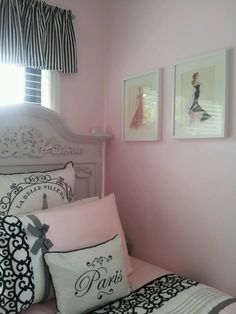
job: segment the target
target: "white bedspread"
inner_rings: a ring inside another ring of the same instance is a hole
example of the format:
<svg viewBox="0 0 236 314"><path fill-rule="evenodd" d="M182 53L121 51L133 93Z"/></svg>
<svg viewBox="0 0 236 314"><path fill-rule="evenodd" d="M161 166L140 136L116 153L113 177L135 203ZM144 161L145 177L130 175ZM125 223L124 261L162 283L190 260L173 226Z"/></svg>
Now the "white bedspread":
<svg viewBox="0 0 236 314"><path fill-rule="evenodd" d="M134 270L134 272L129 276L129 280L132 291L133 290L137 289L145 284L150 281L156 278L170 273L170 272L158 267L140 260L132 257L131 259ZM49 302L41 304L37 304L32 306L27 310L21 313L24 314L56 314L56 308L54 300L50 300ZM236 314L236 303L227 306L223 309L216 313L223 314ZM182 312L178 312L178 314L182 314ZM197 312L195 314L199 313Z"/></svg>

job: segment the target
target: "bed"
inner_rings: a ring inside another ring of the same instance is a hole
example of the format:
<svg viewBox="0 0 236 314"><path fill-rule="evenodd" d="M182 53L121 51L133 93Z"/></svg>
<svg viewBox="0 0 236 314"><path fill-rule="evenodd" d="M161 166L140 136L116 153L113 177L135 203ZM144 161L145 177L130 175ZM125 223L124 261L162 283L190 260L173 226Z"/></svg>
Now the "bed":
<svg viewBox="0 0 236 314"><path fill-rule="evenodd" d="M105 303L90 310L78 310L78 313L125 313L145 314L149 313L190 314L198 313L207 314L236 314L236 299L224 293L143 261L128 255L122 228L116 211L110 208L116 206L114 196L109 196L97 201L103 196L103 145L111 136L103 133L91 134L78 134L70 130L59 115L49 110L34 106L16 106L18 107L0 108L0 194L4 188L4 181L9 173L16 174L16 180L21 173L27 173L23 183L11 184L10 191L4 196L0 195L0 207L2 216L0 224L0 233L2 238L6 228L2 226L11 220L17 223L21 222L22 231L26 232L21 244L24 249L26 234L31 247L30 255L32 264L25 273L29 273L37 266L46 279L45 259L49 268L62 257L72 265L75 255L81 259L87 252L91 253L104 247L115 252L96 260L92 254L90 260L96 261L98 269L105 269L103 266L116 261L116 254L122 269L122 277L117 273L109 278L108 290L105 281L97 283L102 285L102 292L107 298ZM67 300L63 289L62 294L57 294L57 281L63 271L51 273L53 285L57 298L53 297L47 301L34 304L28 307L27 301L22 308L29 307L24 311L17 310L17 306L11 311L6 306L0 306L0 314L20 313L25 314L55 314L60 306L58 295L63 300ZM70 160L75 171L74 193L74 201L67 204L63 192L71 202L71 191L65 183L66 177L62 179L62 173L71 171ZM7 266L2 267L4 260L9 264L10 256L14 259L15 255L4 256L1 242L0 253L1 273L0 282L0 304L8 304L3 302L5 290L3 275ZM41 193L41 187L46 188L47 193L43 193L38 200L30 203L30 208L36 203L40 204L39 209L32 214L25 206L26 201L40 189ZM41 300L47 286L45 278L43 293L40 289L41 279L41 272L32 274L35 279L34 289L38 291L38 300ZM93 228L97 230L99 222L103 236L96 234L87 243L87 236ZM114 289L121 281L123 285L116 297L110 300L108 294L113 294ZM69 212L72 222L66 231L61 230ZM41 221L45 234L35 235L36 228ZM35 189L35 171L41 171L40 181ZM56 183L52 180L50 171L59 171ZM58 205L57 200L49 198L51 192L57 195L62 203ZM30 282L25 280L22 290L26 293ZM22 271L15 274L16 282L22 275ZM87 266L94 270L95 264L87 262ZM77 313L70 310L64 310L63 314ZM8 244L10 243L12 235L7 232ZM96 213L99 207L99 218L93 219ZM16 297L9 293L10 303ZM80 248L77 249L77 239L80 239ZM67 281L62 276L60 285ZM47 250L43 253L43 246L47 245ZM127 277L127 282L123 283L123 277ZM91 302L93 295L85 302ZM14 210L24 210L21 214ZM70 211L65 213L64 206ZM89 199L89 203L80 200ZM77 296L81 292L76 288ZM47 297L52 294L49 290ZM48 210L49 205L54 208ZM54 222L55 215L58 219ZM37 248L41 240L41 246ZM82 235L86 234L85 240Z"/></svg>
<svg viewBox="0 0 236 314"><path fill-rule="evenodd" d="M133 257L131 257L132 264L134 269L133 275L130 275L129 281L133 291L143 286L154 279L169 274L170 272L158 267ZM53 314L56 312L56 308L55 301L51 300L44 304L37 304L32 306L32 308L22 313L27 314ZM211 313L232 314L236 314L236 308L235 304L231 304L227 305L222 303L220 307ZM194 311L190 308L186 311L182 310L171 312L170 313L186 313L190 314L195 313L208 313L201 310L196 311L196 306ZM128 311L126 312L125 311L119 312L113 312L115 313L152 313L152 311L145 312L145 311L136 312ZM169 313L168 311L163 311L162 313ZM203 307L206 304L202 303Z"/></svg>

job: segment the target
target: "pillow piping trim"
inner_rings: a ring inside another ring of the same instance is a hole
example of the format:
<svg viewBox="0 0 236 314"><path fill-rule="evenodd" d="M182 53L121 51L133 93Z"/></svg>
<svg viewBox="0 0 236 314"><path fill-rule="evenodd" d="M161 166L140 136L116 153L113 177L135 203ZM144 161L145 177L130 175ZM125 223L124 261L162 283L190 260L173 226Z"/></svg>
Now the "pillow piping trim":
<svg viewBox="0 0 236 314"><path fill-rule="evenodd" d="M59 253L64 253L64 254L76 252L92 248L97 247L101 245L105 244L113 240L120 235L118 234L117 234L112 238L110 238L110 239L100 243L86 247L81 248L72 250L58 251L50 251L43 253L43 257L48 254Z"/></svg>
<svg viewBox="0 0 236 314"><path fill-rule="evenodd" d="M66 169L69 164L71 164L74 169L74 162L72 161L68 161L63 167L59 168L52 169L48 170L40 171L34 171L24 172L8 173L0 173L0 175L6 176L11 175L20 175L35 173L43 173L52 172L60 170L62 170Z"/></svg>

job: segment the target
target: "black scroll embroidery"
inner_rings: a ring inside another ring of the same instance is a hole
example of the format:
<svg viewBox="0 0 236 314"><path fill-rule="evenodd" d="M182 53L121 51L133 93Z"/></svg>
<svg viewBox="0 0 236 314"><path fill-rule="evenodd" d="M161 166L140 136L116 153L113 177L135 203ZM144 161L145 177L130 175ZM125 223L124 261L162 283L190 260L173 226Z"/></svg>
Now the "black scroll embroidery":
<svg viewBox="0 0 236 314"><path fill-rule="evenodd" d="M7 215L9 212L16 198L22 195L22 199L17 206L20 206L26 202L28 197L35 192L42 191L54 191L60 193L58 189L59 187L62 193L61 197L66 197L69 203L73 200L73 194L72 187L67 183L63 177L59 177L55 178L48 174L32 174L25 178L23 182L17 183L19 184L14 183L10 186L9 190L6 195L3 196L0 200L0 215Z"/></svg>
<svg viewBox="0 0 236 314"><path fill-rule="evenodd" d="M148 314L161 307L168 301L176 296L183 291L197 285L197 282L174 274L168 274L156 279L131 293L127 296L104 307L91 313L98 314L118 314L137 313Z"/></svg>
<svg viewBox="0 0 236 314"><path fill-rule="evenodd" d="M34 301L34 279L30 255L29 254L29 247L24 229L21 221L16 216L1 216L0 221L0 295L0 309L1 314L17 313L22 311L28 307Z"/></svg>
<svg viewBox="0 0 236 314"><path fill-rule="evenodd" d="M92 263L87 263L88 269L88 270L81 274L75 282L75 296L79 298L87 294L91 293L91 290L93 290L93 293L97 295L97 300L101 300L104 296L111 295L114 293L115 286L121 282L122 282L123 278L122 269L115 270L112 274L110 270L103 266L96 268L94 268L93 262L97 263L98 260L102 257L102 264L105 260L108 264L113 258L110 254L108 257L104 259L102 256L99 258L95 258Z"/></svg>
<svg viewBox="0 0 236 314"><path fill-rule="evenodd" d="M88 261L87 264L88 267L95 267L97 263L98 264L101 266L102 266L104 262L108 262L107 263L111 261L112 260L112 256L110 255L106 256L108 257L102 256L101 255L98 259L98 257L94 258L95 259L91 262Z"/></svg>
<svg viewBox="0 0 236 314"><path fill-rule="evenodd" d="M113 294L114 290L114 289L111 288L107 291L102 291L97 294L97 297L99 300L103 298L104 295L109 295Z"/></svg>

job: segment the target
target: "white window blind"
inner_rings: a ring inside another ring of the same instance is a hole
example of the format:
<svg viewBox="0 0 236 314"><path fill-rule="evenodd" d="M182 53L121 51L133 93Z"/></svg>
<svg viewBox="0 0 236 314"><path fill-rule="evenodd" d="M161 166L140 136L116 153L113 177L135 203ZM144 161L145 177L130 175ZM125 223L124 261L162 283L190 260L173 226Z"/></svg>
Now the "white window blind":
<svg viewBox="0 0 236 314"><path fill-rule="evenodd" d="M32 68L25 68L25 90L24 99L25 103L27 103L41 105L41 88L42 84L41 80L42 76L41 74L41 70L37 70Z"/></svg>

